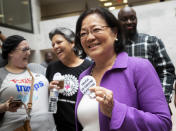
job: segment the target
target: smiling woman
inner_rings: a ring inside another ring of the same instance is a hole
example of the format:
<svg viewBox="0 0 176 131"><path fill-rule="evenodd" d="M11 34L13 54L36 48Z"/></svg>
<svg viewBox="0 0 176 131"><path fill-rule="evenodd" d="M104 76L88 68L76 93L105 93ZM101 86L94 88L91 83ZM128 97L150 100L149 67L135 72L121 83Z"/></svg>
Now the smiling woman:
<svg viewBox="0 0 176 131"><path fill-rule="evenodd" d="M57 27L50 32L49 35L50 41L51 39L53 49L58 59L58 60L49 64L47 68L46 75L46 76L50 82L50 86L51 88L55 87L58 89L61 87L56 85L58 81L53 80L53 76L55 76L55 74L59 72L64 78L64 88L60 93L58 99L58 106L57 108L58 110L54 115L56 126L58 131L75 131L76 129L75 125L74 110L75 104L78 88L78 78L80 74L83 71L89 66L91 62L89 60L85 59L81 59L79 56L80 50L75 45L74 39L75 35L73 31L71 29L63 27Z"/></svg>
<svg viewBox="0 0 176 131"><path fill-rule="evenodd" d="M28 62L30 55L30 49L29 45L27 41L24 37L16 35L12 35L14 36L9 36L4 42L2 48L2 57L8 61L8 64L4 67L0 68L0 112L4 114L5 114L0 122L0 130L13 131L22 125L26 119L26 115L30 120L30 124L32 129L32 131L41 131L50 130L54 131L55 127L55 126L52 115L48 113L48 86L49 84L45 76L37 73L32 72L31 73L29 69L27 69ZM32 103L32 107L31 114L26 114L26 108L22 106L23 107L17 106L10 106L10 103L14 100L12 99L19 100L27 106L27 105L29 101L30 92L33 91ZM33 79L34 78L33 84L35 89L31 88L31 83ZM31 115L31 117L28 116ZM41 120L43 121L38 121Z"/></svg>
<svg viewBox="0 0 176 131"><path fill-rule="evenodd" d="M76 123L77 131L85 130L102 131L142 131L147 131L151 130L162 131L169 131L172 125L170 113L162 89L158 76L150 62L144 59L131 57L124 51L124 45L126 41L120 23L111 12L103 8L95 8L84 11L79 17L76 26L76 31L75 44L82 49L81 55L84 57L87 55L92 58L94 62L88 69L81 73L79 78L81 86L81 80L85 78L85 76L90 75L95 78L96 86L90 87L89 91L95 93L95 97L93 98L88 96L86 92L78 91L75 110ZM109 28L103 28L104 26Z"/></svg>
<svg viewBox="0 0 176 131"><path fill-rule="evenodd" d="M30 54L29 46L27 42L23 37L15 35L16 36L12 36L8 37L9 38L5 40L5 44L3 44L2 49L2 56L3 58L8 60L8 64L6 65L6 69L7 69L13 72L14 73L21 73L26 67L28 63L28 61Z"/></svg>

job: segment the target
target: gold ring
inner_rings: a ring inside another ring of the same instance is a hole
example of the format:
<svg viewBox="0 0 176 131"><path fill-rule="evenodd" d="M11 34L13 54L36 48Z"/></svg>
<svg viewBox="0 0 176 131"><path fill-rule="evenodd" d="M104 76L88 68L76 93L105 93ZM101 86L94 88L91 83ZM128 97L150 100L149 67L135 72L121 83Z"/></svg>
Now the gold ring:
<svg viewBox="0 0 176 131"><path fill-rule="evenodd" d="M106 100L106 96L105 93L103 99L104 97L104 102Z"/></svg>

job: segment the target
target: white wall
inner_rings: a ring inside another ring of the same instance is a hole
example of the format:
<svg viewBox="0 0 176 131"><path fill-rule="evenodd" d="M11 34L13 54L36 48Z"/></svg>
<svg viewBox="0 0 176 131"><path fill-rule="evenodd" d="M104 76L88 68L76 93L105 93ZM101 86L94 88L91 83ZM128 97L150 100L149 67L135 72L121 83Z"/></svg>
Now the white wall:
<svg viewBox="0 0 176 131"><path fill-rule="evenodd" d="M176 66L176 50L175 52L176 46L176 0L172 0L174 1L170 1L158 3L139 6L132 7L136 10L138 18L138 31L152 35L155 35L163 40L164 43L168 53L175 66ZM48 34L52 29L58 26L62 26L70 28L71 28L74 32L76 23L78 16L67 17L63 18L56 19L44 21L37 23L40 19L40 14L39 10L38 3L34 3L38 0L32 0L33 4L33 13L35 28L35 34L26 33L18 31L5 28L2 28L3 33L8 36L14 34L20 34L27 38L29 42L31 47L36 51L34 55L33 56L33 61L39 63L42 61L42 57L40 53L40 50L44 50L50 48L51 48L51 43L49 39ZM112 13L116 16L117 16L118 10L116 10Z"/></svg>
<svg viewBox="0 0 176 131"><path fill-rule="evenodd" d="M47 48L51 48L51 41L49 39L48 33L53 29L57 27L66 27L72 29L74 32L75 30L76 22L78 18L78 16L71 16L73 17L68 17L57 19L45 21L43 21L40 23L40 27L42 36L42 41L46 43L45 44L42 48L44 49Z"/></svg>
<svg viewBox="0 0 176 131"><path fill-rule="evenodd" d="M138 19L138 31L144 33L157 36L159 38L164 42L166 49L169 55L175 66L176 66L176 18L176 1L174 0L172 1L164 2L152 4L132 7L136 10ZM40 22L40 27L42 35L42 40L46 43L45 47L44 48L50 47L50 42L48 37L48 33L49 31L57 26L64 26L72 29L75 30L75 26L78 16L73 16L75 17L69 17L51 20L45 21ZM114 10L113 13L116 17L117 16L118 10ZM48 42L49 44L48 46L47 44Z"/></svg>
<svg viewBox="0 0 176 131"><path fill-rule="evenodd" d="M158 37L164 42L166 49L169 55L175 66L176 68L176 1L171 1L173 2L163 2L159 4L154 4L143 6L139 6L135 8L138 18L138 28L139 32L141 32L157 36Z"/></svg>

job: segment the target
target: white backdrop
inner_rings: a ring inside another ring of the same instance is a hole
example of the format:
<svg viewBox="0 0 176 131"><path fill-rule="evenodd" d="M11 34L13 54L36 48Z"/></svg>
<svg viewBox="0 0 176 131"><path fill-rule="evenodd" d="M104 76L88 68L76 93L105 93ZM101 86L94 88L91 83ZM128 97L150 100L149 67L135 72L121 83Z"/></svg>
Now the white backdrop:
<svg viewBox="0 0 176 131"><path fill-rule="evenodd" d="M166 49L169 55L175 66L176 66L176 50L175 52L176 46L176 2L175 0L173 1L164 2L158 3L132 7L136 10L138 19L138 31L144 33L157 36L159 38L164 42ZM70 28L75 31L75 26L78 16L72 16L74 17L69 17L51 20L41 22L40 27L42 35L42 40L49 44L42 48L46 48L50 47L50 43L48 36L48 32L53 28L57 26L62 26ZM118 10L114 10L113 13L116 17L117 16Z"/></svg>
<svg viewBox="0 0 176 131"><path fill-rule="evenodd" d="M176 66L176 50L175 52L176 46L176 0L172 0L172 1L163 2L138 6L136 6L132 7L136 10L138 19L138 31L144 33L157 36L159 38L164 42L166 49L169 55L175 66ZM26 33L19 31L2 27L0 28L6 36L8 36L14 34L18 34L23 36L28 40L30 45L33 50L34 54L32 56L33 62L41 63L42 59L40 50L48 49L51 48L51 43L49 39L48 34L52 29L58 26L62 26L70 28L71 28L74 32L76 23L78 16L67 17L49 20L44 21L40 21L40 8L38 3L36 0L32 0L33 7L32 8L33 12L34 28L35 33L34 34ZM114 10L113 13L116 17L117 16L118 10Z"/></svg>

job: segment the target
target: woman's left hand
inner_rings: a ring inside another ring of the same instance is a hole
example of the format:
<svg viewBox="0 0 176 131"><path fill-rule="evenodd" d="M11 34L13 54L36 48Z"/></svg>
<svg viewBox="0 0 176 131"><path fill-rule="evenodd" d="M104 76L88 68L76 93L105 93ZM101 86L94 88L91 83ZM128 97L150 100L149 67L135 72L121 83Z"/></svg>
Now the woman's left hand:
<svg viewBox="0 0 176 131"><path fill-rule="evenodd" d="M105 115L109 117L113 116L112 115L113 103L113 93L112 91L102 87L94 86L96 87L92 87L91 86L90 91L95 93L96 97L96 100L99 102L100 106L100 111Z"/></svg>

